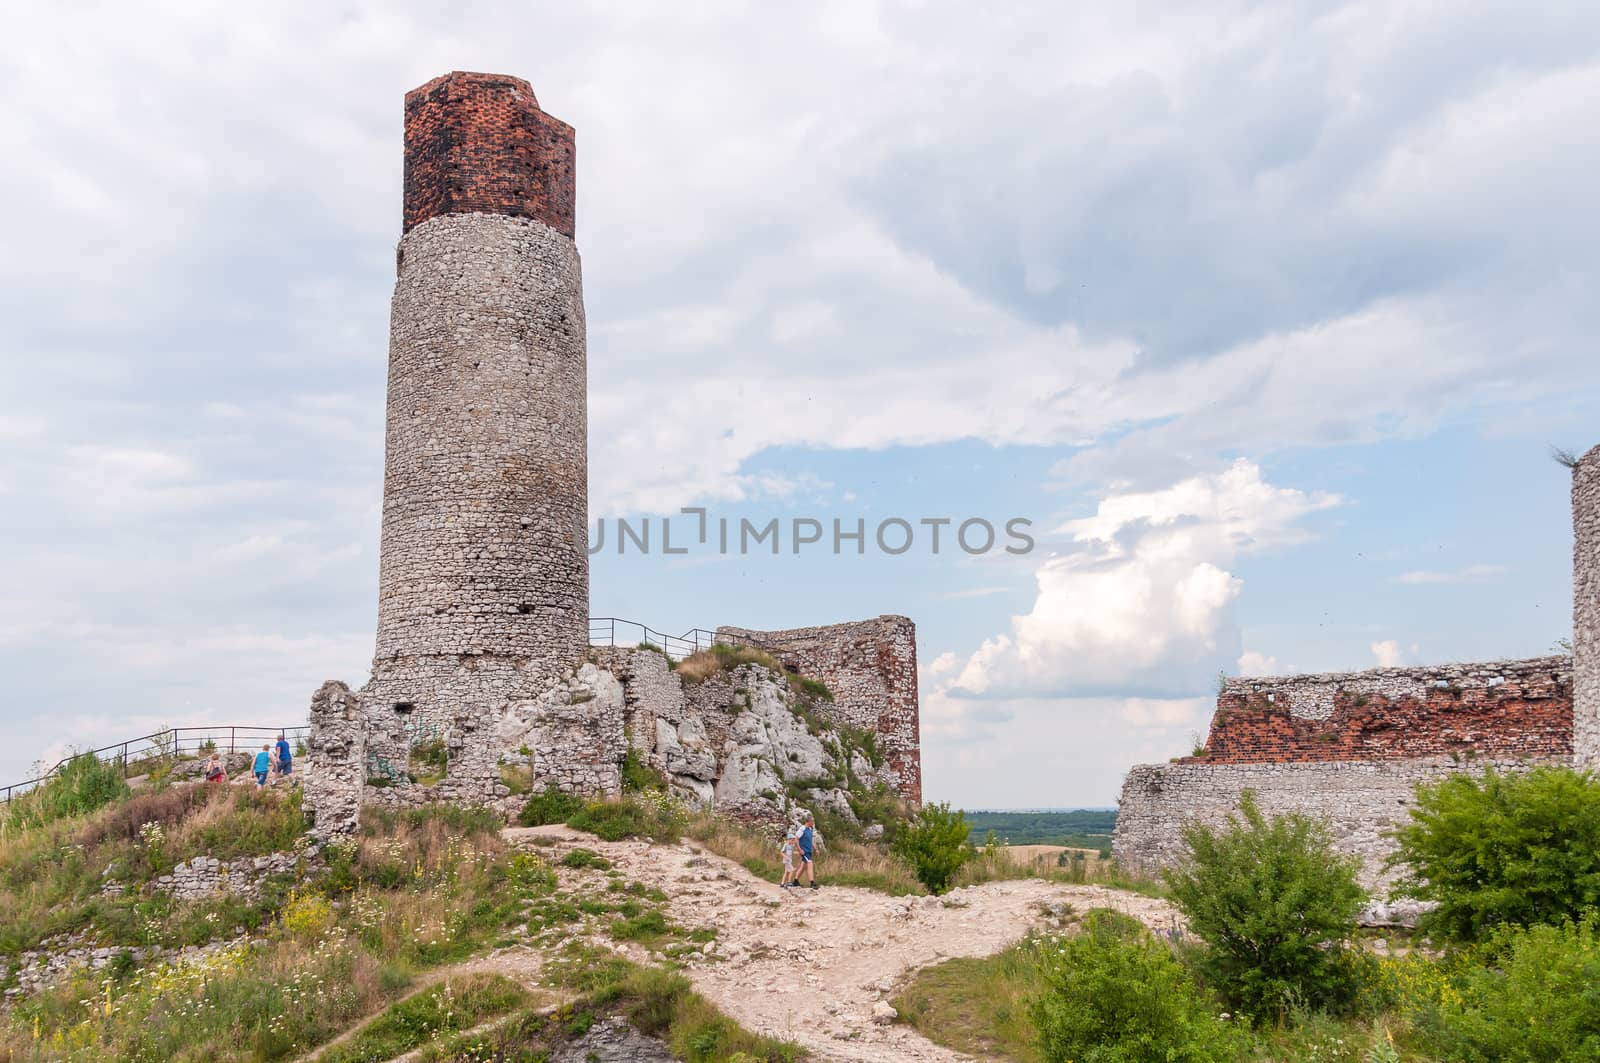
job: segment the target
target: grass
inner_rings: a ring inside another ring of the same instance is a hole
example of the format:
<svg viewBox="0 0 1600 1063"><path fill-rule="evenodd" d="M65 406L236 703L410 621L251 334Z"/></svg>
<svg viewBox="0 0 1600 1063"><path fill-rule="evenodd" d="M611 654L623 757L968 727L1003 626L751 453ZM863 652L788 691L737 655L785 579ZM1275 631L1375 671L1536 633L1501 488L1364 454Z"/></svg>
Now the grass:
<svg viewBox="0 0 1600 1063"><path fill-rule="evenodd" d="M496 816L483 810L439 807L365 815L362 834L348 845L328 847L326 872L298 883L272 882L259 899L222 898L186 904L166 898L94 897L106 859L117 860L129 877L152 872L195 846L280 848L299 808L294 793L196 787L199 797L176 788L102 809L93 815L5 837L0 845L0 924L11 943L54 929L87 929L93 944L228 942L200 963L120 964L114 975L83 972L50 989L17 999L0 1022L0 1060L280 1060L300 1056L401 997L419 973L484 951L522 920L524 907L554 893L556 873L537 856L505 849ZM164 825L162 843L153 846L133 825L148 814ZM257 933L235 940L234 928L244 923Z"/></svg>
<svg viewBox="0 0 1600 1063"><path fill-rule="evenodd" d="M486 1021L528 1004L529 992L501 975L481 974L446 980L396 1002L350 1040L319 1055L316 1063L381 1063L447 1036L477 1027Z"/></svg>
<svg viewBox="0 0 1600 1063"><path fill-rule="evenodd" d="M778 675L786 674L780 663L770 654L753 648L723 643L718 643L705 650L701 650L689 655L676 663L675 670L686 683L702 683L714 676L723 672L731 671L745 664L755 664L768 669Z"/></svg>
<svg viewBox="0 0 1600 1063"><path fill-rule="evenodd" d="M565 821L570 828L591 832L605 841L616 841L631 838L652 838L657 840L674 841L681 836L688 817L686 809L664 791L656 790L613 800L587 801Z"/></svg>
<svg viewBox="0 0 1600 1063"><path fill-rule="evenodd" d="M953 881L953 888L989 882L1036 878L1064 884L1097 884L1163 899L1170 894L1163 882L1125 872L1116 861L1093 854L1086 854L1082 862L1070 861L1064 866L1058 865L1053 858L1037 858L1031 861L1018 861L1005 845L986 845L975 850L974 856L957 871Z"/></svg>
<svg viewBox="0 0 1600 1063"><path fill-rule="evenodd" d="M902 992L891 1001L902 1020L943 1046L980 1058L1000 1058L1030 1063L1043 1060L1035 1042L1035 1029L1028 1012L1029 999L1039 990L1038 940L1030 938L986 958L957 958L919 970Z"/></svg>
<svg viewBox="0 0 1600 1063"><path fill-rule="evenodd" d="M574 943L550 969L552 985L579 995L575 1001L556 1009L527 1008L488 1031L447 1039L422 1051L421 1060L543 1060L579 1038L596 1024L612 1016L622 1016L640 1032L662 1040L676 1058L696 1063L742 1059L751 1063L792 1063L807 1057L800 1045L748 1032L692 990L687 978L669 970L641 966L606 950Z"/></svg>
<svg viewBox="0 0 1600 1063"><path fill-rule="evenodd" d="M834 885L856 886L896 896L926 893L907 863L877 846L824 836L826 846L818 854L816 866L818 881ZM781 879L781 861L778 849L779 839L719 816L703 813L689 819L687 834L711 851L736 862L758 877L775 883Z"/></svg>

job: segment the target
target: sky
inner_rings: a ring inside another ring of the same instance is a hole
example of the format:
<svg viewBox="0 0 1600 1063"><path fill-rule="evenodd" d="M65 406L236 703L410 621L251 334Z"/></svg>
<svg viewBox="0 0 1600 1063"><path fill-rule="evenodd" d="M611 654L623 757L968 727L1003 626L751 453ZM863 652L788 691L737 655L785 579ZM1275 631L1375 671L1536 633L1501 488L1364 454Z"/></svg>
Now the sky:
<svg viewBox="0 0 1600 1063"><path fill-rule="evenodd" d="M1112 805L1128 765L1186 754L1208 724L1217 677L1541 655L1571 633L1569 478L1549 451L1600 443L1599 254L1600 7L1572 2L1013 3L991 12L944 2L378 4L280 2L8 5L0 15L0 192L10 217L0 236L0 776L20 781L36 760L184 723L293 724L323 679L365 680L375 624L388 302L400 225L403 93L452 68L527 77L545 109L578 130L578 229L588 317L590 520L728 519L833 522L1027 519L1032 551L846 551L595 555L590 610L667 629L800 626L900 612L918 623L925 796L971 808Z"/></svg>

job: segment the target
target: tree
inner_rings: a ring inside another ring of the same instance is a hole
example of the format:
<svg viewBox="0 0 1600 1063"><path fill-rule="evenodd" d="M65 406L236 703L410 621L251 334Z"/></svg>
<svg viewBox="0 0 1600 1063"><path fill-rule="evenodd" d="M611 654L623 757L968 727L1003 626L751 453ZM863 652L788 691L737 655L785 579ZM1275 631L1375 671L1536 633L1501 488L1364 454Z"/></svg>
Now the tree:
<svg viewBox="0 0 1600 1063"><path fill-rule="evenodd" d="M1477 940L1499 925L1559 924L1600 903L1600 779L1565 767L1541 767L1519 773L1499 773L1491 767L1480 776L1456 774L1430 784L1419 784L1409 821L1394 831L1399 846L1390 863L1405 866L1405 876L1396 884L1395 895L1435 902L1438 906L1423 917L1422 929L1457 940Z"/></svg>
<svg viewBox="0 0 1600 1063"><path fill-rule="evenodd" d="M924 805L908 824L899 831L892 845L893 851L908 861L923 885L935 894L945 892L955 874L973 855L966 841L971 829L961 810L952 811L948 803Z"/></svg>
<svg viewBox="0 0 1600 1063"><path fill-rule="evenodd" d="M1219 829L1195 821L1183 830L1187 861L1165 875L1176 902L1186 916L1191 930L1209 945L1195 960L1206 979L1240 1008L1258 1019L1281 1013L1294 1005L1335 1010L1349 1003L1360 986L1360 958L1346 946L1366 896L1356 880L1358 860L1334 853L1325 822L1300 814L1266 817L1251 790L1241 796L1239 811Z"/></svg>

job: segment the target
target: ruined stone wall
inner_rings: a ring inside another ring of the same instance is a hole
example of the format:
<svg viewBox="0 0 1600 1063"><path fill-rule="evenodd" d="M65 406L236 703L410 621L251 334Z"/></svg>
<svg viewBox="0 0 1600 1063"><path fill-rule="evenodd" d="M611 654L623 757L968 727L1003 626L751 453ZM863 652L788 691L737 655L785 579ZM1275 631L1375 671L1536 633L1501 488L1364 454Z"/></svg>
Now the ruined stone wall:
<svg viewBox="0 0 1600 1063"><path fill-rule="evenodd" d="M1383 668L1354 673L1227 679L1218 699L1203 760L1212 764L1424 758L1466 753L1489 758L1534 759L1570 756L1573 746L1572 657L1554 656L1524 660L1411 668Z"/></svg>
<svg viewBox="0 0 1600 1063"><path fill-rule="evenodd" d="M1114 855L1125 867L1148 874L1176 862L1182 854L1180 835L1183 824L1192 819L1219 825L1234 810L1245 788L1254 790L1261 808L1269 814L1299 812L1327 818L1338 850L1362 857L1362 881L1368 888L1385 889L1395 875L1383 868L1383 861L1395 848L1385 834L1408 815L1416 784L1464 770L1479 771L1491 763L1505 770L1526 766L1527 762L1441 758L1417 760L1247 764L1209 764L1195 761L1135 766L1128 774L1121 795L1113 845Z"/></svg>
<svg viewBox="0 0 1600 1063"><path fill-rule="evenodd" d="M406 216L392 308L378 630L372 679L362 701L411 716L405 727L447 728L515 701L539 697L583 658L587 648L588 564L586 549L586 349L579 258L571 238L570 201L570 129L543 117L525 81L489 75L451 74L408 95Z"/></svg>
<svg viewBox="0 0 1600 1063"><path fill-rule="evenodd" d="M717 640L747 645L771 653L787 668L825 683L833 696L833 704L822 708L838 721L876 734L895 779L895 791L912 802L921 802L920 736L915 627L909 617L886 615L870 620L826 626L763 632L726 626L717 628Z"/></svg>
<svg viewBox="0 0 1600 1063"><path fill-rule="evenodd" d="M1594 769L1600 769L1600 445L1584 455L1572 471L1572 508L1574 528L1573 578L1574 582L1573 632L1574 666L1574 742L1576 763Z"/></svg>

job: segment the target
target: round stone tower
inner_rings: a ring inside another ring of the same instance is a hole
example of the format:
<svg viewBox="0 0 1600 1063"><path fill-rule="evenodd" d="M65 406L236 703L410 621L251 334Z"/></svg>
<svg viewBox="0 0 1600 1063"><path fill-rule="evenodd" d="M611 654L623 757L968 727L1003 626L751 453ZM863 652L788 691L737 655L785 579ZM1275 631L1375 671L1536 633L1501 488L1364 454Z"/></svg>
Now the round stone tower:
<svg viewBox="0 0 1600 1063"><path fill-rule="evenodd" d="M1572 505L1574 530L1573 584L1574 588L1573 632L1574 668L1573 714L1574 718L1574 759L1577 766L1600 771L1600 446L1596 446L1581 457L1572 468Z"/></svg>
<svg viewBox="0 0 1600 1063"><path fill-rule="evenodd" d="M378 630L372 678L361 699L371 713L391 710L416 725L485 716L503 703L536 695L583 658L587 645L588 569L586 542L586 344L579 257L574 244L574 137L572 128L542 111L527 81L499 75L455 72L429 82L405 96L404 214L391 316Z"/></svg>

